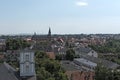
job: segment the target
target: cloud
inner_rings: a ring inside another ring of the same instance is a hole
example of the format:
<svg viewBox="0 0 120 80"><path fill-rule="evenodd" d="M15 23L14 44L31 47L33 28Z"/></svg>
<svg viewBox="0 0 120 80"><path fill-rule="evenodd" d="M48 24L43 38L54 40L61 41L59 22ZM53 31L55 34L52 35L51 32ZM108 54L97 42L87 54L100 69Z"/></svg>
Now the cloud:
<svg viewBox="0 0 120 80"><path fill-rule="evenodd" d="M75 5L83 7L85 6L88 6L88 3L86 2L80 1L75 3L77 4Z"/></svg>

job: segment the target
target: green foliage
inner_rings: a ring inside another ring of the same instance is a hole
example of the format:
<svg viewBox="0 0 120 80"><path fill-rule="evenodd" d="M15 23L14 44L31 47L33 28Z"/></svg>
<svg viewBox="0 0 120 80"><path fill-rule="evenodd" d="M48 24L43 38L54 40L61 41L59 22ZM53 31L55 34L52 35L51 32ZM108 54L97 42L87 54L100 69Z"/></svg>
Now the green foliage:
<svg viewBox="0 0 120 80"><path fill-rule="evenodd" d="M67 76L62 72L59 72L54 75L55 79L56 80L67 80Z"/></svg>
<svg viewBox="0 0 120 80"><path fill-rule="evenodd" d="M40 80L44 80L49 79L50 76L51 78L51 74L47 71L46 71L44 67L42 67L38 70L37 71L37 79Z"/></svg>
<svg viewBox="0 0 120 80"><path fill-rule="evenodd" d="M48 58L45 52L37 51L35 54L35 63L37 78L39 80L67 80L67 78L65 74L64 73L63 69L61 67L60 63L58 61L54 60Z"/></svg>
<svg viewBox="0 0 120 80"><path fill-rule="evenodd" d="M72 61L74 59L75 55L75 51L72 49L68 49L66 52L66 58L67 60L71 60Z"/></svg>
<svg viewBox="0 0 120 80"><path fill-rule="evenodd" d="M22 48L23 49L30 46L30 42L29 44L27 41L20 39L7 39L6 42L6 50L17 50Z"/></svg>
<svg viewBox="0 0 120 80"><path fill-rule="evenodd" d="M62 60L64 55L62 54L57 54L56 56L56 60Z"/></svg>
<svg viewBox="0 0 120 80"><path fill-rule="evenodd" d="M98 65L95 70L95 80L120 80L120 75L119 77L120 73L118 70L114 70L108 69L101 65Z"/></svg>
<svg viewBox="0 0 120 80"><path fill-rule="evenodd" d="M88 46L92 48L96 51L102 53L120 53L120 40L116 40L112 39L114 40L108 40L106 44L102 45L90 45Z"/></svg>
<svg viewBox="0 0 120 80"><path fill-rule="evenodd" d="M41 51L36 51L35 54L35 58L38 59L43 58L47 58L48 57L45 52Z"/></svg>
<svg viewBox="0 0 120 80"><path fill-rule="evenodd" d="M7 63L9 63L12 67L16 68L15 69L19 67L19 61L7 61Z"/></svg>
<svg viewBox="0 0 120 80"><path fill-rule="evenodd" d="M50 59L46 60L45 60L43 65L41 66L44 66L46 70L52 74L56 73L62 69L59 68L61 68L59 63L58 62L54 60L48 60Z"/></svg>
<svg viewBox="0 0 120 80"><path fill-rule="evenodd" d="M111 59L112 62L117 62L115 63L120 64L120 59L114 58Z"/></svg>
<svg viewBox="0 0 120 80"><path fill-rule="evenodd" d="M119 55L120 51L120 40L116 40L113 39L109 40L108 40L106 44L102 45L92 45L88 46L90 47L96 51L100 53L114 53L115 56L114 57L106 56L99 55L99 57L113 62L120 64L120 53Z"/></svg>
<svg viewBox="0 0 120 80"><path fill-rule="evenodd" d="M108 75L108 71L107 68L104 67L100 65L96 67L95 72L95 80L106 80L106 77L108 77L107 73Z"/></svg>
<svg viewBox="0 0 120 80"><path fill-rule="evenodd" d="M51 77L47 79L45 80L54 80L56 79Z"/></svg>
<svg viewBox="0 0 120 80"><path fill-rule="evenodd" d="M0 63L3 63L3 60L0 59Z"/></svg>
<svg viewBox="0 0 120 80"><path fill-rule="evenodd" d="M15 54L9 53L11 54L8 54L4 55L4 61L10 64L12 67L17 68L19 67L19 61L17 56L19 55Z"/></svg>

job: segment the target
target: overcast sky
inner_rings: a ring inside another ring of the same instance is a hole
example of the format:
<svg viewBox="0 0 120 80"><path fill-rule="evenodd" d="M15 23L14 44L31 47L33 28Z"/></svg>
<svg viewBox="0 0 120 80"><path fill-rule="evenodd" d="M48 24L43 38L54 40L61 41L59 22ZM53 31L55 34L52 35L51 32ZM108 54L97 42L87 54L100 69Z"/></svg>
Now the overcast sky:
<svg viewBox="0 0 120 80"><path fill-rule="evenodd" d="M55 34L78 34L83 33L87 34L92 33L120 33L120 0L0 0L0 34L10 34L29 33L33 33L35 32L39 34L47 34L48 32L49 27L51 27L52 33Z"/></svg>

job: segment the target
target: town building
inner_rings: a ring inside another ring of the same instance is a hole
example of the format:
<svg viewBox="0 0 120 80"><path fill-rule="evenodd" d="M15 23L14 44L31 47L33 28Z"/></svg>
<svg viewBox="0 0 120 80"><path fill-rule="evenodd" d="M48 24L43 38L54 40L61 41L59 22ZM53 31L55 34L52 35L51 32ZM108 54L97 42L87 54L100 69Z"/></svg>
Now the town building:
<svg viewBox="0 0 120 80"><path fill-rule="evenodd" d="M75 47L74 49L76 54L81 55L81 54L86 55L93 56L91 57L96 57L97 58L98 57L98 53L90 48L88 47Z"/></svg>
<svg viewBox="0 0 120 80"><path fill-rule="evenodd" d="M22 50L24 51L20 51L20 77L24 78L33 77L35 78L35 79L33 80L37 80L36 79L36 77L34 76L36 76L35 71L35 66L34 55L34 51L28 50Z"/></svg>

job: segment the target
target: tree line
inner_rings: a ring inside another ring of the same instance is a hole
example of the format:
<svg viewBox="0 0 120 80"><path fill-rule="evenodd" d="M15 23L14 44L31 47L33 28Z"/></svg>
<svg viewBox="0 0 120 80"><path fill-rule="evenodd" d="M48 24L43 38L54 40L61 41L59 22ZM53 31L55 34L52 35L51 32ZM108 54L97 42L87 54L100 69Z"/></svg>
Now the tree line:
<svg viewBox="0 0 120 80"><path fill-rule="evenodd" d="M18 39L20 38L16 39L12 39L8 38L6 41L6 50L14 50L23 49L27 47L30 47L30 43L23 39Z"/></svg>

